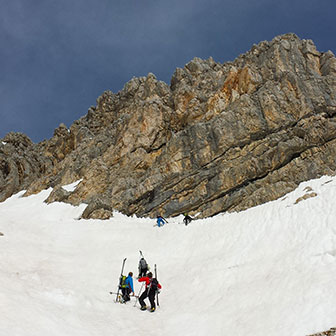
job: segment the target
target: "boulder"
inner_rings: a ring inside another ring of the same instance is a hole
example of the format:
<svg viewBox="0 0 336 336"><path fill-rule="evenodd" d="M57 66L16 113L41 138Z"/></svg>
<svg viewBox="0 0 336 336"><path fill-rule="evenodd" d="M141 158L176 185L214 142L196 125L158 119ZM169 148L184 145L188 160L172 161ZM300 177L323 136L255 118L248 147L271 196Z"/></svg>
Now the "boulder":
<svg viewBox="0 0 336 336"><path fill-rule="evenodd" d="M98 197L93 197L90 201L89 203L82 214L81 218L86 219L108 219L113 216L113 211L108 201L101 199Z"/></svg>

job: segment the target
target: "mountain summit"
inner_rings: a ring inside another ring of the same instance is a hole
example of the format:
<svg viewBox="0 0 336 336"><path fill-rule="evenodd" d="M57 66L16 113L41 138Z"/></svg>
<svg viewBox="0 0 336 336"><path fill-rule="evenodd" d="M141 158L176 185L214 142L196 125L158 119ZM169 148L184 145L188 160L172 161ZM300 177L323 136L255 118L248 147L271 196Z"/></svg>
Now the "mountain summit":
<svg viewBox="0 0 336 336"><path fill-rule="evenodd" d="M59 125L51 139L35 144L25 135L18 133L8 133L0 143L0 201L4 200L19 190L26 189L26 196L50 187L54 188L46 202L61 201L73 204L88 203L82 218L110 218L113 208L127 215L150 216L174 216L184 212L206 217L227 211L239 211L280 197L295 189L300 182L336 172L336 59L332 52L318 52L312 40L301 40L294 34L286 34L258 44L232 62L218 63L211 58L207 60L195 58L182 69L176 69L169 86L152 75L132 79L116 94L106 90L97 100L97 105L89 108L88 113L68 128L64 125ZM60 186L81 180L73 191L66 191Z"/></svg>

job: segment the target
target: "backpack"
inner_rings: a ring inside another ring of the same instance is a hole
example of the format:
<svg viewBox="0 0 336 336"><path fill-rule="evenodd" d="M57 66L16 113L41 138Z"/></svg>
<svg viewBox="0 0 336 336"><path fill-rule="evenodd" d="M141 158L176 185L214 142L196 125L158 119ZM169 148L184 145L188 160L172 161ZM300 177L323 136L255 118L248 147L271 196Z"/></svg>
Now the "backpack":
<svg viewBox="0 0 336 336"><path fill-rule="evenodd" d="M126 276L121 275L123 276L120 277L120 281L119 286L121 288L126 288L127 286L125 282L126 280Z"/></svg>
<svg viewBox="0 0 336 336"><path fill-rule="evenodd" d="M139 265L141 269L147 269L147 261L146 263L145 259L142 258L139 262Z"/></svg>
<svg viewBox="0 0 336 336"><path fill-rule="evenodd" d="M155 291L159 290L158 289L158 282L156 278L153 278L150 282L150 289L151 289Z"/></svg>

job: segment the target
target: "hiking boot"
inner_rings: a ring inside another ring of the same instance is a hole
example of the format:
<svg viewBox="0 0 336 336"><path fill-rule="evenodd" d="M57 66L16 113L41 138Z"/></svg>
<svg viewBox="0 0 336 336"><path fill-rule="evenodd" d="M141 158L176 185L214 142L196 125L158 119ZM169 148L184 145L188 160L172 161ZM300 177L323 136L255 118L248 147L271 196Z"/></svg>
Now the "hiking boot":
<svg viewBox="0 0 336 336"><path fill-rule="evenodd" d="M143 311L147 309L147 306L143 306L139 309Z"/></svg>
<svg viewBox="0 0 336 336"><path fill-rule="evenodd" d="M155 308L154 307L150 309L150 312L155 312Z"/></svg>

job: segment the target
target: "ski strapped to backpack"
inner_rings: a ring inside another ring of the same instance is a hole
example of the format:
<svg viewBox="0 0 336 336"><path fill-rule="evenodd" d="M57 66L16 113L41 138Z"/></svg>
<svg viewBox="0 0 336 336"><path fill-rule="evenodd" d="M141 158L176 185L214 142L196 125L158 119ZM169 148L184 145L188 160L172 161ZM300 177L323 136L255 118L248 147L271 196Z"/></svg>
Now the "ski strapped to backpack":
<svg viewBox="0 0 336 336"><path fill-rule="evenodd" d="M140 255L139 266L138 264L139 277L142 272L143 274L143 270L145 270L145 272L148 272L150 268L148 264L145 259L141 250L139 250Z"/></svg>
<svg viewBox="0 0 336 336"><path fill-rule="evenodd" d="M159 292L158 287L157 272L157 267L155 263L154 267L155 277L156 278L152 279L152 281L151 285L154 290L154 287L152 286L156 286L155 291L156 291L157 305L160 306L159 302L159 298L158 296ZM155 279L156 283L155 285L154 281Z"/></svg>
<svg viewBox="0 0 336 336"><path fill-rule="evenodd" d="M123 275L124 268L125 264L127 258L124 258L123 261L121 270L121 274L120 275L118 288L116 296L115 302L118 302L119 295L120 289L124 287L121 287L122 283L122 280L125 282L126 277L124 276ZM123 276L125 279L123 280Z"/></svg>
<svg viewBox="0 0 336 336"><path fill-rule="evenodd" d="M159 290L158 289L158 282L156 278L152 278L150 282L149 288L155 291Z"/></svg>

